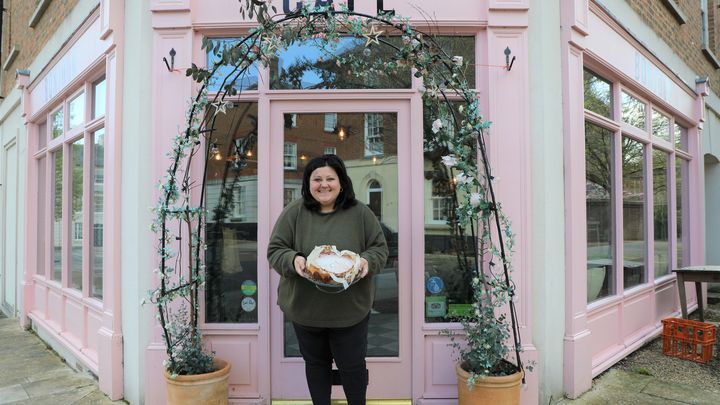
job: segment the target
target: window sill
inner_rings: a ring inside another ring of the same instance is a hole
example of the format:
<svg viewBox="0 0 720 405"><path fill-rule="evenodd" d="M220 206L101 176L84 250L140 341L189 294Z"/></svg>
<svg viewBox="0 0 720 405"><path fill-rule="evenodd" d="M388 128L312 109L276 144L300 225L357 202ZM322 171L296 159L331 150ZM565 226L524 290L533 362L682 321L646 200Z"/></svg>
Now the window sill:
<svg viewBox="0 0 720 405"><path fill-rule="evenodd" d="M36 26L51 2L51 0L40 0L28 23L29 28L33 28Z"/></svg>
<svg viewBox="0 0 720 405"><path fill-rule="evenodd" d="M687 23L687 18L680 8L674 0L663 0L663 3L668 10L680 25Z"/></svg>
<svg viewBox="0 0 720 405"><path fill-rule="evenodd" d="M705 46L703 46L702 51L706 58L713 66L716 69L720 68L720 62L713 52Z"/></svg>
<svg viewBox="0 0 720 405"><path fill-rule="evenodd" d="M10 51L6 60L3 64L2 67L3 71L7 71L10 67L18 55L19 53L19 49L17 45L14 45Z"/></svg>

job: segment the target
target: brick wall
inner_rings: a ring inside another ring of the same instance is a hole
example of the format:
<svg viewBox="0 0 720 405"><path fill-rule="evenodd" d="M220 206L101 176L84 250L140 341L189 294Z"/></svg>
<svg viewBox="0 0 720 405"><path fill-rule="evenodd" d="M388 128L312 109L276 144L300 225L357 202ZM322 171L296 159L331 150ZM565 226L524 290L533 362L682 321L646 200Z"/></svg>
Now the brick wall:
<svg viewBox="0 0 720 405"><path fill-rule="evenodd" d="M664 42L700 76L708 76L710 80L710 87L716 93L720 92L720 71L715 68L702 52L702 15L699 0L674 0L687 18L687 22L681 26L661 0L625 0L634 9L646 24L653 29ZM717 21L712 21L712 41L709 46L720 60L720 52L717 48ZM713 8L709 14L713 20L720 20L719 11L717 6L719 2L715 0L708 0L709 8Z"/></svg>
<svg viewBox="0 0 720 405"><path fill-rule="evenodd" d="M0 96L6 96L15 84L15 75L16 69L26 69L45 45L79 0L52 0L37 23L34 28L29 27L29 22L41 0L4 0L4 6L6 10L3 17L3 27L0 60L0 67L4 64L13 46L19 49L19 54L6 70L0 71ZM36 75L40 72L31 72L32 75Z"/></svg>

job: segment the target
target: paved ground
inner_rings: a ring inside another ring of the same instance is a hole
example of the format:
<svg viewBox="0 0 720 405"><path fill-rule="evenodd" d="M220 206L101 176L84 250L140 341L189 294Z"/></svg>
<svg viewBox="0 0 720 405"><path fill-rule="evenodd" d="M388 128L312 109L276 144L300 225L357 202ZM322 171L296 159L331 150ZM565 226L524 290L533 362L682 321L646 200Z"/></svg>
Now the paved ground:
<svg viewBox="0 0 720 405"><path fill-rule="evenodd" d="M96 380L91 376L76 372L68 366L33 333L22 330L17 319L7 319L0 314L0 404L26 405L86 405L125 404L124 401L111 401L98 389Z"/></svg>

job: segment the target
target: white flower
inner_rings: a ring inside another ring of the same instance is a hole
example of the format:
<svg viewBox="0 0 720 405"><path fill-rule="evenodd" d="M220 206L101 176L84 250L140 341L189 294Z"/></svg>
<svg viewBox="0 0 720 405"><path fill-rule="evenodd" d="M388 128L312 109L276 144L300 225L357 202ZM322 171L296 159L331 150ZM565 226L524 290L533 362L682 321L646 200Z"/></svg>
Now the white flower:
<svg viewBox="0 0 720 405"><path fill-rule="evenodd" d="M458 110L461 114L464 110L464 107L462 104L458 106Z"/></svg>
<svg viewBox="0 0 720 405"><path fill-rule="evenodd" d="M432 124L432 129L433 133L438 133L439 131L443 126L443 124L441 120L440 119L436 119Z"/></svg>
<svg viewBox="0 0 720 405"><path fill-rule="evenodd" d="M463 63L463 57L461 56L453 56L452 58L452 62L457 66L461 66Z"/></svg>
<svg viewBox="0 0 720 405"><path fill-rule="evenodd" d="M457 175L456 176L456 182L460 184L468 184L472 182L473 181L473 177L468 176L463 172L462 172Z"/></svg>
<svg viewBox="0 0 720 405"><path fill-rule="evenodd" d="M442 159L442 163L448 167L452 167L456 165L457 165L458 162L456 157L453 155L449 155L447 156L443 156Z"/></svg>
<svg viewBox="0 0 720 405"><path fill-rule="evenodd" d="M471 206L476 207L477 207L480 205L481 201L481 197L479 193L472 193L469 200Z"/></svg>

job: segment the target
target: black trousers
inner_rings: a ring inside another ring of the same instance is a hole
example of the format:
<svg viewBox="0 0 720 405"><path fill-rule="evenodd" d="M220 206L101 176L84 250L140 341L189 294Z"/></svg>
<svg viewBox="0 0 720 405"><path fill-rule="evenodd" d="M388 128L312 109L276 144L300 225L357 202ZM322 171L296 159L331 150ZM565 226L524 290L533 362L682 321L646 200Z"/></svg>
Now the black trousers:
<svg viewBox="0 0 720 405"><path fill-rule="evenodd" d="M355 325L344 328L323 328L304 326L293 322L301 353L305 362L306 379L311 396L314 405L329 405L331 401L331 391L333 380L332 363L334 359L338 369L348 405L364 405L366 401L366 394L368 382L366 363L369 314L362 321Z"/></svg>

